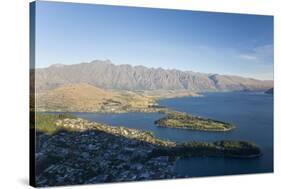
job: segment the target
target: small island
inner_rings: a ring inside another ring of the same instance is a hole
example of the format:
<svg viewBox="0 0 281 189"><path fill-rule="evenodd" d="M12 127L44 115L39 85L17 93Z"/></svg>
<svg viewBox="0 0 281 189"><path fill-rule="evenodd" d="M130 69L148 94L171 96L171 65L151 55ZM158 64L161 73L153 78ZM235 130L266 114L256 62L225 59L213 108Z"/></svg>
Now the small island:
<svg viewBox="0 0 281 189"><path fill-rule="evenodd" d="M235 128L232 124L216 120L204 118L197 116L193 116L185 113L172 111L174 112L167 112L165 117L155 121L155 124L160 127L168 127L173 128L188 129L206 131L229 131Z"/></svg>

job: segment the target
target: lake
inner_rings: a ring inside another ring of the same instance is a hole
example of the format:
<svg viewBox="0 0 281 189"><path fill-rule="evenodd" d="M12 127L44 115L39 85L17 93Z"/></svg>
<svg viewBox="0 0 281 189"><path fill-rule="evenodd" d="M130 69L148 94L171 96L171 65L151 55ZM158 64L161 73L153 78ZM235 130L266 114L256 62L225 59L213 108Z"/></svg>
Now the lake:
<svg viewBox="0 0 281 189"><path fill-rule="evenodd" d="M179 142L194 141L212 141L228 139L231 140L243 140L255 142L261 149L263 154L260 158L252 159L245 159L200 157L184 158L177 160L175 170L178 174L191 177L235 174L273 172L273 95L256 92L234 92L232 93L206 93L201 97L185 97L159 100L159 104L175 110L191 114L232 123L237 127L232 131L228 132L215 132L197 131L169 128L163 128L155 126L154 121L164 116L163 114L155 113L124 113L120 114L88 113L72 113L77 116L86 119L104 123L116 126L122 126L152 131L157 137Z"/></svg>

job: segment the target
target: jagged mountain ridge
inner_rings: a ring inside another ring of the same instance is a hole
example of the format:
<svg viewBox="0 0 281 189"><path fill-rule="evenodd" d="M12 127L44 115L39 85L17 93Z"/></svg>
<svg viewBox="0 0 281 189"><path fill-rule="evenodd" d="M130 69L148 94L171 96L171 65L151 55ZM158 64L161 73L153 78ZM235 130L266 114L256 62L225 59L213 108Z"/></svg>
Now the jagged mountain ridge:
<svg viewBox="0 0 281 189"><path fill-rule="evenodd" d="M116 65L107 60L104 61L100 60L96 60L89 63L84 63L69 65L52 66L45 68L36 69L36 88L38 92L56 88L68 84L87 83L104 89L127 90L184 90L200 92L215 91L233 91L256 90L266 90L273 87L273 81L265 81L242 77L214 74L210 74L198 73L190 71L171 70L167 70L160 68L148 68L144 66Z"/></svg>

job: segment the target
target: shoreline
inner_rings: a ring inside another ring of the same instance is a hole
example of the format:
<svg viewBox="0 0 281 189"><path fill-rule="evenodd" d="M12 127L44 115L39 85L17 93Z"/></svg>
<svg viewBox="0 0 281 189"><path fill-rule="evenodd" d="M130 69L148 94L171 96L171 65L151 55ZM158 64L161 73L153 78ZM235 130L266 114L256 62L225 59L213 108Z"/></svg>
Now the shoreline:
<svg viewBox="0 0 281 189"><path fill-rule="evenodd" d="M36 180L39 186L50 186L70 184L79 182L84 183L92 183L151 180L158 179L163 179L182 178L182 176L176 173L174 169L176 161L182 157L209 157L250 159L259 158L262 154L259 148L255 144L244 141L195 142L181 143L158 138L151 132L119 126L112 126L82 119L73 116L63 115L51 115L39 113L40 119L36 121L36 136L37 140L35 157L37 173Z"/></svg>
<svg viewBox="0 0 281 189"><path fill-rule="evenodd" d="M69 118L64 118L55 120L54 124L57 130L54 130L54 133L61 130L80 132L92 130L95 131L107 132L106 133L121 137L125 137L129 139L137 140L152 144L160 147L161 148L165 147L168 151L172 152L172 154L176 151L180 151L185 153L186 150L195 149L195 150L199 149L203 150L215 150L215 152L221 152L227 150L230 154L236 152L240 153L239 150L244 150L248 148L260 151L260 150L255 144L244 141L234 140L225 140L210 142L203 142L197 141L185 143L183 142L180 143L155 137L153 132L149 131L144 131L121 126L113 126L106 124L99 123L94 121L90 121L80 118L73 117ZM249 156L242 154L231 154L237 157ZM256 154L249 154L252 155L258 155ZM232 153L230 150L234 150Z"/></svg>
<svg viewBox="0 0 281 189"><path fill-rule="evenodd" d="M149 106L131 106L133 107L128 106L124 106L122 105L110 108L100 107L88 108L86 109L82 107L78 107L72 108L74 107L62 108L55 108L47 107L47 108L43 106L41 107L37 107L36 110L40 112L55 112L59 113L70 112L77 112L108 113L117 113L115 114L134 112L146 112L150 113L157 112L162 113L160 112L164 110L162 109L169 109L167 108L155 108L153 107L161 106L158 102L159 100L176 98L189 97L200 97L204 95L202 95L194 92L180 91L179 94L173 94L175 93L169 94L165 94L164 96L161 92L161 95L150 94L146 94L144 93L148 91L143 92L137 91L139 92L135 92L135 93L144 97L149 98L153 100L153 103L148 105ZM120 90L118 92L121 94Z"/></svg>

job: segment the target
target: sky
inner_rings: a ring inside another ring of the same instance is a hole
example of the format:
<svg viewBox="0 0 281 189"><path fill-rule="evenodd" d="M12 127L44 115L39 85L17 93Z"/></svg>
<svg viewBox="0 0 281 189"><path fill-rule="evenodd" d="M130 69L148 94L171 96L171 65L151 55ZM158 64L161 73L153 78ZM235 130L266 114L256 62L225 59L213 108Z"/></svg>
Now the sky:
<svg viewBox="0 0 281 189"><path fill-rule="evenodd" d="M74 64L96 60L110 60L115 64L143 65L148 67L185 70L198 72L236 75L260 79L273 79L273 17L269 16L242 14L232 14L177 10L96 5L92 4L64 3L41 1L36 1L36 28L35 61L38 68L47 67L53 64Z"/></svg>

